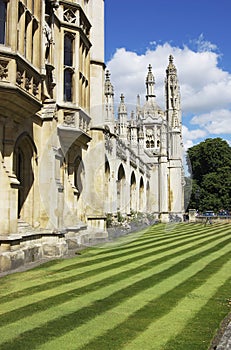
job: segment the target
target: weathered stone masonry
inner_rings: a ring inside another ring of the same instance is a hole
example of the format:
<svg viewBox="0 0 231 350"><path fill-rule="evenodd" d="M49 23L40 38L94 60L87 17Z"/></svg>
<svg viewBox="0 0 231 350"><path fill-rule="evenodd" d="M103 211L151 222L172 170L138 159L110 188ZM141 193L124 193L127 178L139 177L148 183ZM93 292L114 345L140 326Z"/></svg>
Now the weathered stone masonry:
<svg viewBox="0 0 231 350"><path fill-rule="evenodd" d="M56 257L65 255L68 249L107 237L106 220L107 212L116 217L118 213L126 216L133 212L144 212L151 213L163 222L168 221L170 213L183 216L181 113L179 87L176 69L171 55L167 66L165 86L166 108L163 112L155 101L155 81L150 64L146 79L146 101L142 107L138 98L135 112L128 116L125 98L122 94L117 117L114 111L114 93L109 74L104 65L104 0L61 1L43 0L0 0L0 186L0 271L7 271L29 262L38 260L44 257Z"/></svg>

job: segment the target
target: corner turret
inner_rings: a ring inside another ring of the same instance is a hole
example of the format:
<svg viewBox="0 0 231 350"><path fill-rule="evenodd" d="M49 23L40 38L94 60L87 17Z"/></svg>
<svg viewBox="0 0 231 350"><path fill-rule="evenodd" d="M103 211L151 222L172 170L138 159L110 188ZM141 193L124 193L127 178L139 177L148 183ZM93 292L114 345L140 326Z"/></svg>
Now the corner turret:
<svg viewBox="0 0 231 350"><path fill-rule="evenodd" d="M125 103L125 98L123 94L121 94L120 99L120 103L118 109L118 131L119 137L125 141L127 141L127 126L128 128L127 121L128 121L127 110Z"/></svg>
<svg viewBox="0 0 231 350"><path fill-rule="evenodd" d="M105 79L104 92L105 90L105 117L104 119L105 123L109 128L112 133L114 133L115 124L114 111L114 89L112 84L111 83L110 78L110 74L109 70L106 70Z"/></svg>
<svg viewBox="0 0 231 350"><path fill-rule="evenodd" d="M148 101L154 99L156 97L154 93L155 80L154 76L152 72L152 68L151 64L149 64L148 69L148 73L146 79L146 92L147 92L146 96L146 100Z"/></svg>
<svg viewBox="0 0 231 350"><path fill-rule="evenodd" d="M177 70L173 62L173 57L171 54L169 57L169 62L168 66L166 70L166 79L165 83L166 95L166 106L168 121L170 127L175 127L180 125L181 123L181 112L179 87L177 75Z"/></svg>

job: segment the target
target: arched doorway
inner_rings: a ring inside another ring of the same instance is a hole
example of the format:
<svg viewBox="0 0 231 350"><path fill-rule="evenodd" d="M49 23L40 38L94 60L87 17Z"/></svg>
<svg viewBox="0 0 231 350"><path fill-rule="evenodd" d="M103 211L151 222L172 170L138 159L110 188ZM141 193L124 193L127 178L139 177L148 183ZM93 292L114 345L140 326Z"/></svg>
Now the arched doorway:
<svg viewBox="0 0 231 350"><path fill-rule="evenodd" d="M34 198L32 188L35 179L34 172L35 163L37 158L37 152L36 147L33 141L28 134L22 134L16 142L14 150L14 154L13 169L17 178L19 182L18 193L18 218L21 218L32 225L33 222Z"/></svg>
<svg viewBox="0 0 231 350"><path fill-rule="evenodd" d="M137 210L137 206L136 189L136 180L134 172L134 170L131 175L130 188L130 210L136 212Z"/></svg>
<svg viewBox="0 0 231 350"><path fill-rule="evenodd" d="M140 178L139 194L139 211L141 211L141 213L144 209L144 184L143 177Z"/></svg>
<svg viewBox="0 0 231 350"><path fill-rule="evenodd" d="M79 156L75 159L74 166L74 185L78 192L77 194L79 199L82 192L83 188L84 172L85 174L83 162L81 157Z"/></svg>
<svg viewBox="0 0 231 350"><path fill-rule="evenodd" d="M117 184L117 210L121 212L121 213L125 213L125 173L123 165L121 164L119 167L118 171Z"/></svg>
<svg viewBox="0 0 231 350"><path fill-rule="evenodd" d="M105 180L104 184L105 200L105 212L107 213L111 212L111 208L110 191L110 166L108 161L106 157L105 162Z"/></svg>
<svg viewBox="0 0 231 350"><path fill-rule="evenodd" d="M149 211L151 210L150 205L150 185L149 181L147 181L146 190L146 210Z"/></svg>

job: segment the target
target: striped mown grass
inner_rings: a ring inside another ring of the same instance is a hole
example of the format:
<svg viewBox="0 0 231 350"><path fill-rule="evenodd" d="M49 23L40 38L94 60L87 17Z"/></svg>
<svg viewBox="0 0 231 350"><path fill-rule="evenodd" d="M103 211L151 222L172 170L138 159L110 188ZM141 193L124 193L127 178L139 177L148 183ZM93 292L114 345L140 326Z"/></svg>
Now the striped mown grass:
<svg viewBox="0 0 231 350"><path fill-rule="evenodd" d="M79 349L84 350L119 350L124 349L141 350L158 349L165 350L206 350L222 320L229 311L229 301L231 297L231 234L230 225L211 226L207 227L196 224L179 224L175 226L166 226L160 223L140 233L121 238L118 242L84 250L82 254L70 259L52 261L34 269L21 273L13 274L0 278L0 350L60 349L69 350Z"/></svg>

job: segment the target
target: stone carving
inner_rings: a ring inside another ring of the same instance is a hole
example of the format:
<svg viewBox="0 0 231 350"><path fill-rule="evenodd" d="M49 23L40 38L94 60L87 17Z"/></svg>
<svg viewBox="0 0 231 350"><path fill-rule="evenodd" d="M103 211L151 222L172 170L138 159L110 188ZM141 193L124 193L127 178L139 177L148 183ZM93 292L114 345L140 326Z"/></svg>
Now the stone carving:
<svg viewBox="0 0 231 350"><path fill-rule="evenodd" d="M68 8L67 7L64 11L63 15L64 21L71 23L76 23L77 17L76 19L76 14L72 9Z"/></svg>
<svg viewBox="0 0 231 350"><path fill-rule="evenodd" d="M16 81L18 85L21 85L23 80L23 73L21 71L17 71L16 76Z"/></svg>
<svg viewBox="0 0 231 350"><path fill-rule="evenodd" d="M45 54L45 58L47 64L49 61L50 53L52 42L52 30L50 24L48 23L50 19L50 16L46 14L45 16L45 20L43 30L45 41L45 48L46 46Z"/></svg>
<svg viewBox="0 0 231 350"><path fill-rule="evenodd" d="M26 90L30 90L31 84L31 77L26 77L25 80L25 88Z"/></svg>
<svg viewBox="0 0 231 350"><path fill-rule="evenodd" d="M75 125L75 113L65 113L64 116L64 123L67 127L68 126L74 127Z"/></svg>
<svg viewBox="0 0 231 350"><path fill-rule="evenodd" d="M153 129L148 128L147 130L146 128L146 137L151 139L153 136Z"/></svg>
<svg viewBox="0 0 231 350"><path fill-rule="evenodd" d="M0 62L0 79L2 80L6 78L7 78L8 74L8 61L2 60Z"/></svg>
<svg viewBox="0 0 231 350"><path fill-rule="evenodd" d="M39 83L38 82L34 82L33 85L33 94L36 96L38 93L38 89Z"/></svg>

